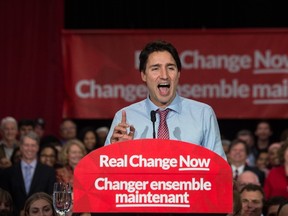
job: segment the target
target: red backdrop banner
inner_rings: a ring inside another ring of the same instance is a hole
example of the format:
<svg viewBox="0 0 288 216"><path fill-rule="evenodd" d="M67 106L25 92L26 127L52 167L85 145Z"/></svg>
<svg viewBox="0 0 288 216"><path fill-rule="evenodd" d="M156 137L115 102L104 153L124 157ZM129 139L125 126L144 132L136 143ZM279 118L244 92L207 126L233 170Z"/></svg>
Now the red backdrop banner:
<svg viewBox="0 0 288 216"><path fill-rule="evenodd" d="M213 152L201 146L174 140L144 139L117 143L107 146L94 151L83 158L76 167L74 174L74 201L73 212L139 212L208 213L227 213L232 212L233 201L232 194L232 173L231 168L227 162L221 157Z"/></svg>
<svg viewBox="0 0 288 216"><path fill-rule="evenodd" d="M147 93L144 82L142 83L138 69L138 54L147 42L157 39L162 39L172 42L178 50L183 65L178 91L180 95L207 103L214 108L218 118L288 118L288 75L288 30L225 30L221 31L207 30L163 30L159 31L131 30L124 31L110 30L106 31L64 31L63 36L66 92L64 115L69 117L80 118L112 118L117 110L123 107L146 97Z"/></svg>

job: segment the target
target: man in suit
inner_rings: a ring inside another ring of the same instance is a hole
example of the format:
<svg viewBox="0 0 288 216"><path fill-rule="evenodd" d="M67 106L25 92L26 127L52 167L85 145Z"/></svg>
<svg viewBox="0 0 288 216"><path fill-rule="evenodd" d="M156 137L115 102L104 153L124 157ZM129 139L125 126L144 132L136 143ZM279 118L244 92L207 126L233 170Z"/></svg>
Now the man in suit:
<svg viewBox="0 0 288 216"><path fill-rule="evenodd" d="M249 152L248 146L247 145L245 141L239 139L235 139L230 145L228 151L229 162L232 168L233 174L234 179L237 181L238 176L242 174L244 171L248 170L253 172L258 176L260 183L263 187L265 179L265 173L257 168L256 167L252 167L248 165L246 163Z"/></svg>
<svg viewBox="0 0 288 216"><path fill-rule="evenodd" d="M10 167L12 165L11 158L12 155L14 150L18 144L17 136L18 132L17 122L15 118L9 116L7 117L6 117L1 120L0 129L0 133L2 138L0 141L0 170L2 167L2 169Z"/></svg>
<svg viewBox="0 0 288 216"><path fill-rule="evenodd" d="M10 192L13 198L14 205L15 209L15 215L19 215L19 214L23 209L26 199L31 195L36 192L45 192L49 194L53 194L53 186L55 181L56 183L55 171L53 168L46 165L41 164L37 159L37 153L39 149L39 138L36 133L32 131L27 134L22 136L20 140L20 150L22 154L21 161L13 166L6 169L4 175L5 180L3 184L3 187ZM30 175L26 173L27 169Z"/></svg>

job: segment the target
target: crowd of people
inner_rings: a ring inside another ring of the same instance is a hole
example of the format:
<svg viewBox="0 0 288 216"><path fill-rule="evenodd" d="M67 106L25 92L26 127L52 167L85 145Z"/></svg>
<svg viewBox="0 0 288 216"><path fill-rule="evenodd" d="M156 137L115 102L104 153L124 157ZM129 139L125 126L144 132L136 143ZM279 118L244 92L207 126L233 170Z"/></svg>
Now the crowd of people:
<svg viewBox="0 0 288 216"><path fill-rule="evenodd" d="M232 170L234 181L234 190L235 196L239 196L239 198L234 199L234 206L241 206L240 210L233 210L239 212L235 215L247 216L249 215L258 216L265 215L269 216L284 215L288 215L287 209L285 214L280 212L280 206L288 203L288 137L287 130L283 131L277 142L271 140L273 131L269 122L264 120L258 122L255 128L255 131L241 130L237 133L235 139L231 141L226 139L222 140L223 147ZM281 207L281 211L285 212L284 208ZM240 204L235 203L239 200Z"/></svg>
<svg viewBox="0 0 288 216"><path fill-rule="evenodd" d="M81 159L88 153L103 146L109 128L104 127L98 128L86 127L78 131L77 126L73 120L69 119L64 119L59 126L59 136L49 135L45 134L45 123L43 119L38 119L34 120L28 119L18 121L12 117L6 117L1 120L0 131L1 131L0 152L0 215L15 215L20 216L37 215L41 212L45 215L56 215L51 204L51 196L53 192L53 186L55 182L62 182L69 183L73 188L73 175L74 169ZM33 207L34 201L42 206ZM38 203L38 199L45 200Z"/></svg>
<svg viewBox="0 0 288 216"><path fill-rule="evenodd" d="M98 129L91 127L86 127L79 131L74 121L70 119L64 119L59 128L59 137L44 134L44 121L24 120L17 121L12 117L6 117L1 120L0 169L0 215L39 215L39 211L46 215L57 215L53 208L51 195L53 190L53 185L56 181L69 183L73 186L73 170L80 160L88 153L103 146L109 129L102 127ZM234 190L234 215L252 215L259 216L263 215L272 216L281 215L280 211L280 206L284 205L281 211L287 211L288 195L288 140L287 131L283 132L278 142L270 142L273 131L268 121L262 121L257 124L255 131L243 130L239 131L233 141L222 138L222 143L233 174ZM32 179L27 189L25 181L24 166L32 163ZM103 137L101 143L99 136Z"/></svg>

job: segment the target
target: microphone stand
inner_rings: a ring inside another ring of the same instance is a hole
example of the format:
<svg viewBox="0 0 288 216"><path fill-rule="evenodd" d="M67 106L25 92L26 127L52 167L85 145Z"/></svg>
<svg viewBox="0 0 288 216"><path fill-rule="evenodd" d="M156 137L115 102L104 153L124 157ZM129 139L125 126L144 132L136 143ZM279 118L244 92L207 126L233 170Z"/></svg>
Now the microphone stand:
<svg viewBox="0 0 288 216"><path fill-rule="evenodd" d="M155 128L156 116L156 111L152 110L150 113L152 124L153 122L153 137L155 140L156 136Z"/></svg>

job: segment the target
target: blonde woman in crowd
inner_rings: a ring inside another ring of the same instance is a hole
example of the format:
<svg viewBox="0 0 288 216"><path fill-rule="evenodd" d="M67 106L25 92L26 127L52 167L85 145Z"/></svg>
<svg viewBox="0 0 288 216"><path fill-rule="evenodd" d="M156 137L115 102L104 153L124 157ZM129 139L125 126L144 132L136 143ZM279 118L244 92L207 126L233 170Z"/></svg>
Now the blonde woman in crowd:
<svg viewBox="0 0 288 216"><path fill-rule="evenodd" d="M54 208L53 207L53 201L51 196L46 193L42 192L38 192L33 194L26 200L24 208L24 216L35 216L39 215L48 216L57 216L57 214Z"/></svg>
<svg viewBox="0 0 288 216"><path fill-rule="evenodd" d="M72 139L67 141L67 142L62 149L60 157L63 167L59 168L56 169L56 175L57 181L61 182L70 183L73 188L73 183L74 179L73 177L74 169L79 162L87 153L84 145L80 140L76 139Z"/></svg>

